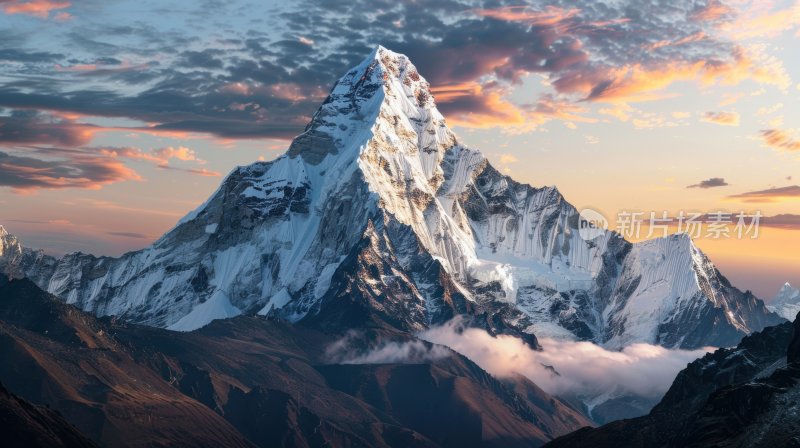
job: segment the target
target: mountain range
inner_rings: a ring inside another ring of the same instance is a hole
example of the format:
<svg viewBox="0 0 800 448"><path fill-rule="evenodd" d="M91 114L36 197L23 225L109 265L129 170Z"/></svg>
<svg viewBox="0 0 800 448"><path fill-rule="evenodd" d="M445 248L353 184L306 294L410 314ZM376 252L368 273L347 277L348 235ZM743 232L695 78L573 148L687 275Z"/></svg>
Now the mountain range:
<svg viewBox="0 0 800 448"><path fill-rule="evenodd" d="M97 318L64 303L27 280L0 280L0 382L0 431L7 446L228 446L499 446L537 446L568 447L685 447L730 446L755 447L796 446L800 440L797 416L800 391L800 318L747 336L736 347L721 349L689 364L676 378L666 395L648 416L614 422L596 429L577 407L544 392L526 378L517 374L498 380L461 355L441 346L434 346L393 328L368 328L348 332L345 338L301 324L293 326L280 320L246 316L218 320L193 332L176 332L128 323L118 318ZM419 348L401 361L367 360L363 356L392 343ZM337 359L331 353L331 340L338 347L344 340L351 354L361 354L363 358Z"/></svg>
<svg viewBox="0 0 800 448"><path fill-rule="evenodd" d="M103 446L228 446L232 447L317 446L383 447L388 446L539 446L555 437L592 423L571 405L547 394L523 376L497 380L465 357L440 346L435 357L410 358L403 362L372 364L334 361L327 348L339 336L302 325L293 325L260 317L242 316L214 322L195 332L175 332L126 322L116 318L97 318L64 303L26 279L0 282L0 382L17 395L8 397L0 387L0 405L10 400L14 406L0 408L0 417L10 414L14 418L0 419L0 431L6 444L20 440L20 446L93 446L89 439ZM366 351L384 344L414 341L424 350L432 345L392 328L372 328L350 333L347 340L353 351Z"/></svg>
<svg viewBox="0 0 800 448"><path fill-rule="evenodd" d="M0 227L0 270L15 278L24 277L68 303L97 316L115 316L129 322L179 331L194 331L217 319L256 315L335 330L375 324L413 333L463 315L492 334L515 334L538 348L536 336L591 341L613 350L641 341L675 349L735 345L743 336L783 321L752 294L735 288L685 233L632 244L613 231L599 231L593 239L583 239L578 230L586 222L553 186L538 188L516 182L493 167L482 153L461 143L437 109L428 84L406 57L381 47L339 79L306 128L279 158L234 169L210 198L149 247L116 258L74 253L58 258L25 247Z"/></svg>

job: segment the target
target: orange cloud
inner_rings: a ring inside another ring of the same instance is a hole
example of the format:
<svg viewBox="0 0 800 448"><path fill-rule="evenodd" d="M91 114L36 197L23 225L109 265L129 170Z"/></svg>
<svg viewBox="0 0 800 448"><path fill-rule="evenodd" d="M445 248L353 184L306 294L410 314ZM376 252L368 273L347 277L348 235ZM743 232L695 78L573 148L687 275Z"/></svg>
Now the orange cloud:
<svg viewBox="0 0 800 448"><path fill-rule="evenodd" d="M190 173L202 176L211 177L217 177L221 176L221 173L216 171L212 171L204 168L199 168L201 169L190 169L186 171L190 172Z"/></svg>
<svg viewBox="0 0 800 448"><path fill-rule="evenodd" d="M12 146L34 145L39 144L75 147L87 144L101 128L96 126L74 121L80 116L73 114L63 114L61 117L35 111L13 111L9 116L0 116L0 143Z"/></svg>
<svg viewBox="0 0 800 448"><path fill-rule="evenodd" d="M606 108L600 108L599 113L606 115L612 116L623 122L628 122L631 118L631 112L634 111L632 107L624 103L619 103L614 105L614 107Z"/></svg>
<svg viewBox="0 0 800 448"><path fill-rule="evenodd" d="M137 173L123 163L112 158L76 152L52 150L38 152L46 155L43 159L33 157L24 153L22 155L0 152L0 185L12 188L13 192L20 194L30 194L39 189L54 189L75 188L97 190L108 184L128 180L137 180L141 179Z"/></svg>
<svg viewBox="0 0 800 448"><path fill-rule="evenodd" d="M760 224L763 226L778 228L789 230L800 230L800 215L792 214L782 214L768 217L762 217Z"/></svg>
<svg viewBox="0 0 800 448"><path fill-rule="evenodd" d="M183 146L176 147L171 147L161 148L153 150L153 154L159 157L163 160L175 159L185 161L196 161L202 163L205 161L198 159L195 151Z"/></svg>
<svg viewBox="0 0 800 448"><path fill-rule="evenodd" d="M596 119L580 115L589 111L584 107L569 101L561 100L552 95L546 94L539 98L533 111L536 114L548 117L575 122L593 123L599 121Z"/></svg>
<svg viewBox="0 0 800 448"><path fill-rule="evenodd" d="M306 92L302 87L294 83L277 83L269 86L270 93L275 97L292 101L299 101L307 99Z"/></svg>
<svg viewBox="0 0 800 448"><path fill-rule="evenodd" d="M66 12L58 12L53 18L53 20L61 22L65 22L71 20L73 17L70 13Z"/></svg>
<svg viewBox="0 0 800 448"><path fill-rule="evenodd" d="M77 72L90 71L94 71L99 67L95 64L77 64L69 66L63 66L60 64L55 64L56 71L72 71Z"/></svg>
<svg viewBox="0 0 800 448"><path fill-rule="evenodd" d="M160 169L167 170L180 171L196 175L208 177L217 177L221 175L221 173L203 168L187 168L177 167L166 164L161 164L157 166Z"/></svg>
<svg viewBox="0 0 800 448"><path fill-rule="evenodd" d="M478 15L494 19L515 22L523 22L533 26L550 27L559 33L574 32L578 34L586 34L615 25L629 22L630 18L621 18L608 20L579 22L576 18L582 11L576 8L567 9L555 6L546 6L542 11L528 6L508 6L491 9L476 9L471 11Z"/></svg>
<svg viewBox="0 0 800 448"><path fill-rule="evenodd" d="M431 92L446 113L448 121L451 125L475 128L510 127L523 125L526 121L525 113L522 109L506 100L500 89L487 88L477 83L465 83L453 85L434 87Z"/></svg>
<svg viewBox="0 0 800 448"><path fill-rule="evenodd" d="M580 13L580 9L568 9L552 6L548 6L542 11L533 9L526 6L509 6L492 9L481 9L473 10L477 15L505 21L519 21L528 23L532 25L545 26L553 26L561 23L576 16Z"/></svg>
<svg viewBox="0 0 800 448"><path fill-rule="evenodd" d="M219 172L214 171L203 168L187 168L171 166L170 160L190 161L202 165L207 162L198 158L196 152L189 148L182 146L178 147L172 147L158 148L147 152L135 147L122 147L102 148L99 150L101 154L115 158L123 158L133 160L139 160L153 163L159 168L164 169L181 171L202 176L221 176Z"/></svg>
<svg viewBox="0 0 800 448"><path fill-rule="evenodd" d="M660 67L650 68L639 64L610 69L606 74L608 81L578 86L581 90L588 91L588 99L593 101L616 102L638 102L662 99L670 95L659 92L676 82L688 80L696 78L702 71L705 62L686 63L672 62Z"/></svg>
<svg viewBox="0 0 800 448"><path fill-rule="evenodd" d="M95 76L112 75L126 72L147 70L152 66L151 63L137 64L133 64L128 61L124 61L123 63L118 65L106 66L95 64L78 64L67 66L63 66L57 63L55 66L56 71L65 72L74 72L80 76Z"/></svg>
<svg viewBox="0 0 800 448"><path fill-rule="evenodd" d="M104 155L116 158L124 158L138 160L142 160L152 162L163 163L164 160L150 153L145 152L137 148L131 147L117 147L113 148L103 148L99 149L99 152Z"/></svg>
<svg viewBox="0 0 800 448"><path fill-rule="evenodd" d="M648 45L644 48L651 51L659 48L671 46L677 46L706 39L708 36L704 32L700 31L683 38L674 41L670 40L662 40Z"/></svg>
<svg viewBox="0 0 800 448"><path fill-rule="evenodd" d="M28 15L44 19L48 18L51 11L55 11L67 8L71 6L70 1L46 0L31 0L27 1L15 0L5 0L0 3L4 13L11 15L16 14ZM56 19L61 20L68 20L71 16L67 13L61 13L57 14Z"/></svg>
<svg viewBox="0 0 800 448"><path fill-rule="evenodd" d="M235 82L233 83L229 83L222 86L217 90L221 92L235 95L246 96L251 94L251 87L249 84L241 82Z"/></svg>
<svg viewBox="0 0 800 448"><path fill-rule="evenodd" d="M756 203L762 203L777 202L785 200L789 200L800 199L800 186L792 185L792 186L773 188L764 190L748 192L726 197L729 199L739 200L743 202Z"/></svg>
<svg viewBox="0 0 800 448"><path fill-rule="evenodd" d="M707 112L702 118L703 121L720 125L727 126L738 126L740 123L740 115L736 112Z"/></svg>
<svg viewBox="0 0 800 448"><path fill-rule="evenodd" d="M445 113L449 123L459 126L475 128L490 128L499 127L512 132L523 132L532 130L541 125L554 119L576 122L594 122L598 120L581 115L588 110L575 103L559 99L551 94L542 95L534 105L526 106L517 105L507 100L507 91L493 83L483 85L476 83L464 83L452 85L435 87L431 89L437 102Z"/></svg>
<svg viewBox="0 0 800 448"><path fill-rule="evenodd" d="M652 67L639 63L619 67L597 68L593 71L578 71L566 74L552 83L562 93L576 93L585 95L587 100L614 103L625 103L657 100L673 96L662 91L677 82L695 81L703 85L735 85L747 79L763 84L771 84L783 89L787 88L791 82L780 60L766 55L761 46L754 46L747 49L740 46L734 48L732 61L701 61L691 62L671 61Z"/></svg>
<svg viewBox="0 0 800 448"><path fill-rule="evenodd" d="M800 3L796 3L788 8L775 11L763 11L763 6L770 3L764 2L763 4L757 3L749 10L744 12L734 21L724 24L720 28L736 39L761 38L771 38L800 26Z"/></svg>
<svg viewBox="0 0 800 448"><path fill-rule="evenodd" d="M789 132L777 129L766 129L761 131L762 138L765 144L775 149L792 152L796 151L800 151L800 140L794 137Z"/></svg>
<svg viewBox="0 0 800 448"><path fill-rule="evenodd" d="M690 15L690 19L697 21L716 21L723 18L735 15L735 11L730 7L723 3L717 0L712 0L707 3L707 5Z"/></svg>

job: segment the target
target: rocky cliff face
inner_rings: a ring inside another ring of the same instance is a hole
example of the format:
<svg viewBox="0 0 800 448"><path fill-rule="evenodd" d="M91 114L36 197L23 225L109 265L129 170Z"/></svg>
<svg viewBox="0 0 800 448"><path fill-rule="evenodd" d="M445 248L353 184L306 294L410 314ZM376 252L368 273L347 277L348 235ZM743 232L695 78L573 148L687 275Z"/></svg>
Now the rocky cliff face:
<svg viewBox="0 0 800 448"><path fill-rule="evenodd" d="M800 362L800 314L799 312L794 321L793 338L789 345L787 353L787 363L796 363Z"/></svg>
<svg viewBox="0 0 800 448"><path fill-rule="evenodd" d="M19 248L14 240L0 257L0 268L14 276L26 276L67 302L98 315L117 315L134 322L177 330L194 330L214 320L244 314L268 315L291 321L346 321L353 315L413 332L440 323L457 314L468 314L493 333L510 332L525 337L535 346L534 334L593 341L615 349L637 341L684 348L732 345L748 333L780 321L760 300L731 286L685 234L631 245L614 232L603 232L589 242L579 237L580 215L554 187L536 188L518 183L494 169L481 153L460 143L436 108L428 84L406 57L380 47L338 81L305 130L280 158L235 169L206 203L196 209L150 247L114 259L73 253L59 260Z"/></svg>

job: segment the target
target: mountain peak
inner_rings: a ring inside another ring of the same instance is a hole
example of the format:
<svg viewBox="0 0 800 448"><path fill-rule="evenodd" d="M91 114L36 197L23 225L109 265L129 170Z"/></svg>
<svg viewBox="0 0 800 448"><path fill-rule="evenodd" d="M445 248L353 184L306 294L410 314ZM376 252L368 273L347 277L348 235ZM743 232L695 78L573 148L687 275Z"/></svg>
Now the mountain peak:
<svg viewBox="0 0 800 448"><path fill-rule="evenodd" d="M800 312L800 289L795 288L787 281L772 300L769 306L772 310L781 316L789 320L794 320L798 312Z"/></svg>
<svg viewBox="0 0 800 448"><path fill-rule="evenodd" d="M507 331L529 339L535 335L593 340L615 349L637 341L684 348L732 344L743 335L778 320L761 302L731 286L685 234L632 244L610 231L590 242L580 237L578 211L553 188L536 188L516 182L496 170L480 152L461 145L437 110L428 84L407 57L378 46L369 56L339 79L308 125L282 157L234 169L213 196L149 248L112 259L73 254L57 259L17 248L0 257L0 269L23 275L80 308L104 315L116 314L144 324L188 330L212 320L239 314L265 314L296 322L306 318L342 324L353 320L339 318L344 310L415 331L464 313L476 317L476 323L495 333Z"/></svg>
<svg viewBox="0 0 800 448"><path fill-rule="evenodd" d="M293 140L288 152L289 158L301 155L308 164L317 165L329 154L336 155L345 151L348 143L355 141L364 141L363 137L374 133L373 127L380 121L391 121L393 125L429 123L444 124L444 119L436 109L429 85L406 56L378 46L371 54L350 70L336 82L329 95L314 115L304 131ZM408 132L401 132L401 138L415 131L413 126L406 126Z"/></svg>
<svg viewBox="0 0 800 448"><path fill-rule="evenodd" d="M8 252L13 253L20 252L19 242L15 236L7 232L5 228L0 224L0 258Z"/></svg>

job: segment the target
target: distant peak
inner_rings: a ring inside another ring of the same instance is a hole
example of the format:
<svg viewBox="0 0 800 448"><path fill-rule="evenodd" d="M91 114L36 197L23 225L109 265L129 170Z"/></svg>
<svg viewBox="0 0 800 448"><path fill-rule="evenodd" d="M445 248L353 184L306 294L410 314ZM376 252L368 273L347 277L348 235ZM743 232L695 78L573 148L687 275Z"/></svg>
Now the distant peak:
<svg viewBox="0 0 800 448"><path fill-rule="evenodd" d="M8 235L8 233L5 228L1 225L0 226L0 237L4 237Z"/></svg>

